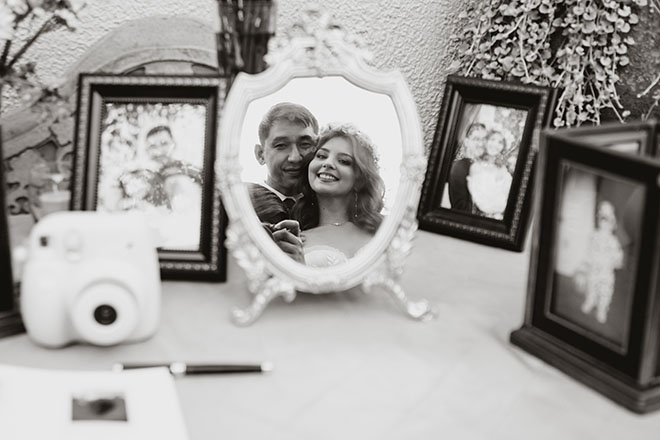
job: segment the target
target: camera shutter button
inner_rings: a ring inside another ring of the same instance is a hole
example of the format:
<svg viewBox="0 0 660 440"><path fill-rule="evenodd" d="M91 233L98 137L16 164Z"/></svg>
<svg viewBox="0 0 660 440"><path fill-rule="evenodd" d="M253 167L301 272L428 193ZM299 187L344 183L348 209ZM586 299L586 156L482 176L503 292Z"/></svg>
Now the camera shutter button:
<svg viewBox="0 0 660 440"><path fill-rule="evenodd" d="M83 240L81 235L78 231L70 230L65 235L63 240L63 244L65 252L65 256L67 260L75 262L81 260L82 256Z"/></svg>

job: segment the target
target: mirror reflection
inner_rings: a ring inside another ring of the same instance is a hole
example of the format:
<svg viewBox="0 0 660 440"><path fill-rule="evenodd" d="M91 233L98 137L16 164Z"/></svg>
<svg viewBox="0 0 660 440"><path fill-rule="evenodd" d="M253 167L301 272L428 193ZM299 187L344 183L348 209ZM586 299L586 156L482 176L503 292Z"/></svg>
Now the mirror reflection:
<svg viewBox="0 0 660 440"><path fill-rule="evenodd" d="M246 183L257 216L283 252L301 263L317 267L331 266L347 261L368 243L389 211L396 195L402 153L400 124L390 96L361 89L338 75L321 78L295 78L275 93L251 102L247 109L242 128L239 159L242 167L242 178Z"/></svg>

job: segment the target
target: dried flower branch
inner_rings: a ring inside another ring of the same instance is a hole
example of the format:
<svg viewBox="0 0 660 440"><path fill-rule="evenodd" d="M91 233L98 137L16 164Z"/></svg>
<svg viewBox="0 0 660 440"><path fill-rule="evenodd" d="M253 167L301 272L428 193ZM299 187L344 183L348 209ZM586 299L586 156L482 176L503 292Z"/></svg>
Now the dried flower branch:
<svg viewBox="0 0 660 440"><path fill-rule="evenodd" d="M74 31L78 23L77 14L85 6L86 0L0 0L0 44L2 48L0 59L0 89L7 87L15 92L22 101L37 106L51 114L53 110L56 114L60 111L61 101L57 89L43 85L38 79L35 70L35 64L31 62L20 63L21 59L32 45L44 34L63 27ZM20 45L16 47L16 41L20 41ZM50 105L55 105L55 109L51 109ZM16 38L18 34L24 38Z"/></svg>

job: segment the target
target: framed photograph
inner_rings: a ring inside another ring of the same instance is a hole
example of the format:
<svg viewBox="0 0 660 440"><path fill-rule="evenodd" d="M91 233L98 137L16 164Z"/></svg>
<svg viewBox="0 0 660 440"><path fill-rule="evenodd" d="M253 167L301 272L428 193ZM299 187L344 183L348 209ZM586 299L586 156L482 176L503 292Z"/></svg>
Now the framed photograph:
<svg viewBox="0 0 660 440"><path fill-rule="evenodd" d="M448 76L441 111L431 150L418 213L419 225L421 229L453 236L489 245L517 251L522 251L529 217L534 165L541 128L547 125L552 109L553 89L522 84L478 79L456 76Z"/></svg>
<svg viewBox="0 0 660 440"><path fill-rule="evenodd" d="M512 342L538 356L632 410L640 413L660 408L660 319L657 287L660 274L660 259L658 244L660 224L660 164L652 157L656 148L653 144L655 124L632 124L624 144L631 146L625 149L614 148L609 144L602 146L598 136L593 146L573 131L544 134L546 141L541 156L541 166L539 223L535 233L530 270L526 316L523 328L511 334ZM644 132L636 154L628 140Z"/></svg>
<svg viewBox="0 0 660 440"><path fill-rule="evenodd" d="M24 329L18 308L15 294L16 290L12 274L12 267L11 250L8 223L8 211L5 196L6 183L5 178L5 164L0 165L0 338L22 332ZM1 138L0 141L0 158L4 157L2 151Z"/></svg>
<svg viewBox="0 0 660 440"><path fill-rule="evenodd" d="M562 136L567 137L592 145L606 148L620 152L645 156L658 156L656 138L658 135L656 123L652 122L620 123L615 121L597 126L587 126L565 129L561 131Z"/></svg>
<svg viewBox="0 0 660 440"><path fill-rule="evenodd" d="M190 76L127 76L99 74L80 74L72 199L73 209L113 212L120 211L139 211L144 213L156 236L162 278L224 280L226 263L223 243L226 222L219 192L215 183L214 167L218 116L225 96L226 79L216 77Z"/></svg>

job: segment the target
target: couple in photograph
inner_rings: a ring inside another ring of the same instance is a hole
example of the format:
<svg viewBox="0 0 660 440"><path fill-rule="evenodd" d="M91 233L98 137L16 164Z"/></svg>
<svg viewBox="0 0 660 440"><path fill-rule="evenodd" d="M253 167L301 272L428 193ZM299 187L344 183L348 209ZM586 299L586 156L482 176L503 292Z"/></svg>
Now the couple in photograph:
<svg viewBox="0 0 660 440"><path fill-rule="evenodd" d="M145 137L144 144L137 149L141 160L138 167L126 170L119 178L119 184L122 196L121 202L124 209L135 209L145 204L152 206L161 206L171 210L183 210L179 206L190 198L190 192L194 191L196 198L201 198L202 173L200 169L182 160L173 159L176 146L170 127L166 125L156 125L149 130Z"/></svg>
<svg viewBox="0 0 660 440"><path fill-rule="evenodd" d="M177 147L170 125L160 123L151 126L143 137L138 137L135 143L129 145L126 139L119 137L104 144L102 158L101 176L99 186L99 209L112 212L119 211L138 211L144 213L153 229L157 247L164 248L188 250L198 249L201 223L202 189L202 169L190 163L176 158Z"/></svg>
<svg viewBox="0 0 660 440"><path fill-rule="evenodd" d="M255 157L260 164L266 166L267 175L263 183L249 183L249 192L257 216L281 249L294 260L315 267L332 266L346 261L353 256L370 240L382 221L385 185L379 173L375 148L367 136L351 124L330 124L320 130L317 118L306 108L297 104L284 102L273 106L263 118L259 126L259 144L255 145Z"/></svg>
<svg viewBox="0 0 660 440"><path fill-rule="evenodd" d="M485 217L502 220L507 202L517 158L517 149L508 145L504 128L495 126L487 127L483 122L475 122L469 125L464 139L451 166L448 182L449 197L452 209L463 211Z"/></svg>

